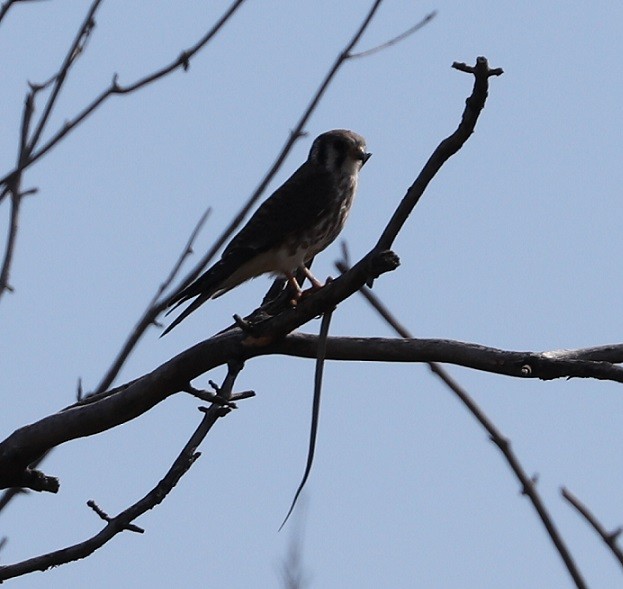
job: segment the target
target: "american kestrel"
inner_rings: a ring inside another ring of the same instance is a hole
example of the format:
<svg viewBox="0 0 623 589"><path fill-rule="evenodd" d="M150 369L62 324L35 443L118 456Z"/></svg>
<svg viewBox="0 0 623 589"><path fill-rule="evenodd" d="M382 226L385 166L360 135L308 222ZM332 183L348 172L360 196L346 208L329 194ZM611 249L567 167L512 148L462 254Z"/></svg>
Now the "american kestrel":
<svg viewBox="0 0 623 589"><path fill-rule="evenodd" d="M371 154L366 152L366 145L363 137L349 130L332 130L320 135L314 140L308 158L281 187L265 200L246 224L230 241L219 260L187 287L172 298L169 313L183 303L195 299L164 331L163 336L209 299L218 297L242 283L265 273L283 274L295 290L297 299L301 294L301 289L294 276L300 268L315 288L322 286L304 265L336 239L344 225L356 192L359 172Z"/></svg>

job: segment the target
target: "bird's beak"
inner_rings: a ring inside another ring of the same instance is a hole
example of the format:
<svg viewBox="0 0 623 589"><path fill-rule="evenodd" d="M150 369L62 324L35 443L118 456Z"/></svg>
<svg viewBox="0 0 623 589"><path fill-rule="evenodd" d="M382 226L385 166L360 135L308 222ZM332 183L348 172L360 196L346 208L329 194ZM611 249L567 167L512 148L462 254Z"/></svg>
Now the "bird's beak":
<svg viewBox="0 0 623 589"><path fill-rule="evenodd" d="M360 155L360 159L362 162L362 168L371 156L372 154L373 153L366 152L362 152Z"/></svg>

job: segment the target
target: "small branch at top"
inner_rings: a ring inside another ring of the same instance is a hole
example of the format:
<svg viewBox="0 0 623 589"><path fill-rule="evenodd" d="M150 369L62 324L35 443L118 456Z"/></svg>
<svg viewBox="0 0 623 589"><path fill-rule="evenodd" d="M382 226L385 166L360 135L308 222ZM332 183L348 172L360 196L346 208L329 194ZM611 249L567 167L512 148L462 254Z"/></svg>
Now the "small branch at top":
<svg viewBox="0 0 623 589"><path fill-rule="evenodd" d="M433 11L427 15L419 22L401 34L373 48L356 53L352 53L348 56L351 58L357 58L366 57L375 53L383 50L400 42L416 32L432 21L437 16L437 11Z"/></svg>

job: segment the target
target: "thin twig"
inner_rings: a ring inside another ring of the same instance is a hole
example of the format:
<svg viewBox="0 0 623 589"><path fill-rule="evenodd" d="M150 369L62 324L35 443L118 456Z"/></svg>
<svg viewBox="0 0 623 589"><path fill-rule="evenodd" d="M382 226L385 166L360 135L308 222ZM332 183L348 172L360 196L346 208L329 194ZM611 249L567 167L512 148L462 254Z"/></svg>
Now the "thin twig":
<svg viewBox="0 0 623 589"><path fill-rule="evenodd" d="M434 19L437 15L437 11L433 11L427 15L419 22L401 34L377 46L367 50L350 54L350 58L357 58L366 57L381 51L402 41L422 28Z"/></svg>
<svg viewBox="0 0 623 589"><path fill-rule="evenodd" d="M303 476L296 491L290 507L279 529L279 532L283 528L293 511L309 476L313 463L319 419L323 372L326 353L326 346L333 310L329 310L323 314L318 341L318 346L315 370L312 413L307 460Z"/></svg>
<svg viewBox="0 0 623 589"><path fill-rule="evenodd" d="M210 214L212 208L208 208L202 215L193 230L182 252L170 272L149 303L143 314L128 337L115 359L95 390L92 394L96 395L105 391L113 382L129 356L148 327L153 325L162 310L158 303L163 293L175 279L180 271L184 261L192 252L192 247L198 235Z"/></svg>
<svg viewBox="0 0 623 589"><path fill-rule="evenodd" d="M42 0L6 0L4 3L0 4L0 24L4 18L7 14L9 10L14 4L38 1L44 1Z"/></svg>
<svg viewBox="0 0 623 589"><path fill-rule="evenodd" d="M21 201L20 195L11 194L11 198L9 228L7 235L2 264L0 271L0 299L6 291L11 292L14 290L10 283L9 279L17 237L19 224L19 216Z"/></svg>
<svg viewBox="0 0 623 589"><path fill-rule="evenodd" d="M122 86L118 83L116 74L109 86L79 113L72 119L68 121L43 144L35 150L31 139L32 152L27 160L0 179L0 186L4 184L14 175L19 173L37 161L55 146L70 132L87 119L103 103L113 95L131 94L160 79L178 69L188 69L190 60L218 33L245 0L235 0L216 23L203 37L187 50L182 51L176 59L167 65L153 72L126 86ZM94 4L99 4L100 0L96 0Z"/></svg>
<svg viewBox="0 0 623 589"><path fill-rule="evenodd" d="M18 232L20 207L22 200L28 193L21 191L22 178L22 174L18 173L9 180L6 184L6 193L10 194L11 206L9 226L2 264L0 270L0 299L6 291L11 291L10 280L10 274L15 248ZM17 157L18 168L28 155L27 139L34 110L34 98L32 94L28 94L25 100L20 128L20 138Z"/></svg>
<svg viewBox="0 0 623 589"><path fill-rule="evenodd" d="M62 64L54 78L53 86L45 106L28 144L28 151L32 152L34 148L38 143L41 136L47 124L63 85L66 79L70 69L77 59L82 53L86 43L95 27L95 14L103 0L94 0L89 9L85 18L64 59ZM22 167L25 163L26 162L22 162Z"/></svg>
<svg viewBox="0 0 623 589"><path fill-rule="evenodd" d="M563 487L561 491L562 496L581 514L588 523L597 533L602 539L622 566L623 566L623 550L617 545L617 541L623 531L620 526L612 532L608 532L605 528L582 502L573 494L567 489Z"/></svg>

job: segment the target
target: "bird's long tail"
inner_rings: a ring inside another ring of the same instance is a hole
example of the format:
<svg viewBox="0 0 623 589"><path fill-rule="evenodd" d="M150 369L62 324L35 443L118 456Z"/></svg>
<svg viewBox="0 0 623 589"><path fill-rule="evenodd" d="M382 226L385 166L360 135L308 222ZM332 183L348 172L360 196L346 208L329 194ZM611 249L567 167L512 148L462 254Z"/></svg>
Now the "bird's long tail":
<svg viewBox="0 0 623 589"><path fill-rule="evenodd" d="M204 303L211 298L212 294L203 294L197 298L177 317L175 319L162 333L159 337L162 337L168 333L189 315L202 305ZM185 301L183 300L177 303L174 308L170 309L167 314L172 311Z"/></svg>
<svg viewBox="0 0 623 589"><path fill-rule="evenodd" d="M164 336L188 316L208 300L213 297L218 290L223 281L227 276L227 272L224 264L220 260L202 275L194 282L174 296L169 303L169 309L166 314L167 316L181 305L193 298L198 297L161 333L160 337Z"/></svg>

